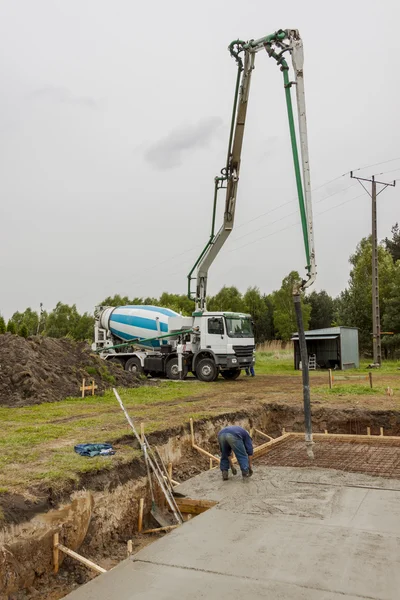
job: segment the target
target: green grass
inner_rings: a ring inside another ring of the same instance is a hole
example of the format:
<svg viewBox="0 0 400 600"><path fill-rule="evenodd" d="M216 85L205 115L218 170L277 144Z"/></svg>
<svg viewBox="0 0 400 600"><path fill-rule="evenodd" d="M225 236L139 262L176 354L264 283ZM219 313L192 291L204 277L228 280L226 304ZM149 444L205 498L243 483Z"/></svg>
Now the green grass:
<svg viewBox="0 0 400 600"><path fill-rule="evenodd" d="M278 350L276 351L262 351L256 353L256 361L255 370L256 374L287 374L300 375L299 371L294 370L293 350Z"/></svg>
<svg viewBox="0 0 400 600"><path fill-rule="evenodd" d="M132 458L140 453L133 450L131 446L120 446L116 455L111 457L82 457L74 452L74 447L77 443L100 442L114 442L132 433L111 390L101 397L69 398L61 402L43 404L19 408L0 408L0 479L5 489L25 488L38 483L49 485L54 485L67 480L77 481L83 473L111 468L118 464L129 462ZM123 402L136 422L145 421L147 433L164 429L176 424L169 421L169 404L177 405L182 414L188 410L190 404L185 404L179 408L179 400L208 393L214 384L206 384L199 382L182 383L178 382L165 382L158 386L146 386L119 390ZM203 419L207 413L199 413Z"/></svg>
<svg viewBox="0 0 400 600"><path fill-rule="evenodd" d="M327 386L325 387L321 386L312 388L312 394L320 394L330 396L357 395L381 395L385 393L385 389L382 387L375 387L371 389L369 385L355 384L350 384L346 385L334 385L332 389Z"/></svg>

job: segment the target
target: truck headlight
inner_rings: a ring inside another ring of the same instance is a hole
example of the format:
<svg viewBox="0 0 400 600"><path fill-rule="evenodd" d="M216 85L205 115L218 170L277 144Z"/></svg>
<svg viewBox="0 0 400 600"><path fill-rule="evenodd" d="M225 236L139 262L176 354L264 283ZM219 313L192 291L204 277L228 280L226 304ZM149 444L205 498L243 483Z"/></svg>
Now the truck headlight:
<svg viewBox="0 0 400 600"><path fill-rule="evenodd" d="M235 364L237 363L237 359L236 358L232 358L232 363Z"/></svg>

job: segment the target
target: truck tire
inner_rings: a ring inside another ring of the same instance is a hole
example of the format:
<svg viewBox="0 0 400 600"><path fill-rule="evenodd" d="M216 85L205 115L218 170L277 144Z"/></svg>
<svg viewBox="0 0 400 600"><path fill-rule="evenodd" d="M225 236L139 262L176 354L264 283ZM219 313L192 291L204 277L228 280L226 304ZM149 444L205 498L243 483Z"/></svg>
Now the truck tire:
<svg viewBox="0 0 400 600"><path fill-rule="evenodd" d="M126 363L125 364L125 370L130 372L138 376L143 374L144 372L143 368L138 357L133 357L129 359L128 359Z"/></svg>
<svg viewBox="0 0 400 600"><path fill-rule="evenodd" d="M224 379L229 380L235 380L240 376L241 370L239 369L231 369L227 370L221 371L221 375Z"/></svg>
<svg viewBox="0 0 400 600"><path fill-rule="evenodd" d="M218 376L218 369L213 359L209 358L202 358L198 363L196 367L196 372L197 376L200 381L211 382L216 380Z"/></svg>
<svg viewBox="0 0 400 600"><path fill-rule="evenodd" d="M180 378L180 374L178 368L178 358L176 357L169 360L166 366L166 375L168 379L175 380L179 380ZM187 367L184 365L182 365L182 379L185 379L187 377L188 371Z"/></svg>

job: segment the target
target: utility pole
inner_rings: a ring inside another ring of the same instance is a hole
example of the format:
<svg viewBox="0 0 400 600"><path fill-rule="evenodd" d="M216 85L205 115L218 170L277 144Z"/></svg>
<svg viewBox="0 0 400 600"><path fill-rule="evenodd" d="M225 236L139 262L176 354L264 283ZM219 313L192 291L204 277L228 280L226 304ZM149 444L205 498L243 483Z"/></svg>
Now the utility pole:
<svg viewBox="0 0 400 600"><path fill-rule="evenodd" d="M377 206L376 202L377 196L389 186L395 187L396 181L389 183L376 181L374 175L370 179L353 176L353 170L350 173L351 178L356 178L371 198L372 202L372 313L373 335L373 359L374 365L381 365L382 356L381 353L381 335L380 318L379 295L378 247L377 232ZM362 182L363 181L371 183L371 194ZM377 184L385 186L377 193Z"/></svg>

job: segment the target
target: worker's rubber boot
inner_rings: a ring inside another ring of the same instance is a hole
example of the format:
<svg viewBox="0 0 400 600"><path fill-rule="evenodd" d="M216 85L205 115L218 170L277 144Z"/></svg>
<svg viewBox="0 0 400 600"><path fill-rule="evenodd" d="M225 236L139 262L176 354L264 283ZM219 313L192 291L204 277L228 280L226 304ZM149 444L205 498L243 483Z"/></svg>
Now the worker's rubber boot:
<svg viewBox="0 0 400 600"><path fill-rule="evenodd" d="M228 471L222 471L222 477L224 481L228 480Z"/></svg>
<svg viewBox="0 0 400 600"><path fill-rule="evenodd" d="M233 475L237 475L237 470L232 464L231 469Z"/></svg>
<svg viewBox="0 0 400 600"><path fill-rule="evenodd" d="M250 476L249 469L245 469L247 470L242 470L242 477L245 478L249 478Z"/></svg>

